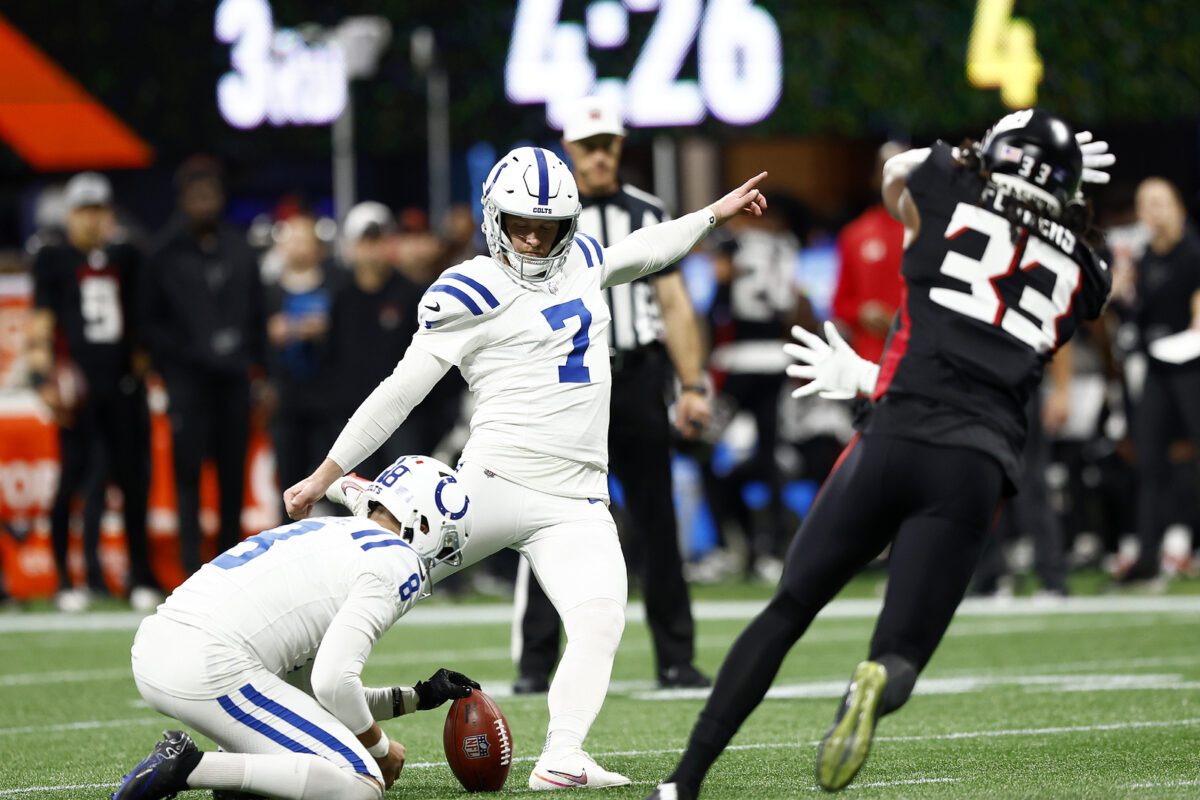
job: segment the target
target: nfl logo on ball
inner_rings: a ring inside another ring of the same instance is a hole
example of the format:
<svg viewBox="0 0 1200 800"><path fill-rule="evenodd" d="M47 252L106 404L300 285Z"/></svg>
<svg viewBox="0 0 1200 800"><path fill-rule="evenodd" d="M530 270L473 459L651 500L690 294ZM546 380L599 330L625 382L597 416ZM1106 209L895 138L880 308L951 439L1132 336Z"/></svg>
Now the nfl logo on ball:
<svg viewBox="0 0 1200 800"><path fill-rule="evenodd" d="M487 758L489 751L489 743L486 735L480 734L463 738L463 750L467 758L472 759Z"/></svg>

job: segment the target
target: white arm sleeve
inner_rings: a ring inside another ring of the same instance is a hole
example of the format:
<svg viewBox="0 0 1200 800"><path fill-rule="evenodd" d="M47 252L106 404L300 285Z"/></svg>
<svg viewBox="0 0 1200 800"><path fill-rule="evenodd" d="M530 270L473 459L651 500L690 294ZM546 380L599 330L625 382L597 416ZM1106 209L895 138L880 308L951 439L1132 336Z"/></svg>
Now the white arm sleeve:
<svg viewBox="0 0 1200 800"><path fill-rule="evenodd" d="M616 244L603 249L603 263L605 270L604 287L630 282L638 278L658 271L682 258L715 227L715 218L708 208L685 215L677 219L639 229Z"/></svg>
<svg viewBox="0 0 1200 800"><path fill-rule="evenodd" d="M884 180L906 180L909 174L926 161L931 153L931 148L920 148L902 152L890 158L884 165L883 170Z"/></svg>
<svg viewBox="0 0 1200 800"><path fill-rule="evenodd" d="M392 592L386 582L373 575L362 575L352 591L350 598L333 619L323 638L312 666L311 681L313 695L321 705L357 735L370 728L375 717L368 703L361 677L363 667L375 643L399 616L399 611L391 596Z"/></svg>
<svg viewBox="0 0 1200 800"><path fill-rule="evenodd" d="M345 473L351 470L380 447L404 421L413 409L446 373L452 365L423 349L410 347L391 375L384 379L363 402L351 417L335 442L328 455Z"/></svg>

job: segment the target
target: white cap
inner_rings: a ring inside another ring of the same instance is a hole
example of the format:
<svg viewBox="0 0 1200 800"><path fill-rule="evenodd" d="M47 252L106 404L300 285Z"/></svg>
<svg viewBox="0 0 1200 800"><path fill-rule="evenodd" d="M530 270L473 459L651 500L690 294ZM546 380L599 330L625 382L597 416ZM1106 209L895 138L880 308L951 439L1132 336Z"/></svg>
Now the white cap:
<svg viewBox="0 0 1200 800"><path fill-rule="evenodd" d="M357 241L369 235L376 236L390 229L393 225L393 216L388 207L379 202L367 201L356 205L348 212L343 225L343 238L347 241Z"/></svg>
<svg viewBox="0 0 1200 800"><path fill-rule="evenodd" d="M597 135L606 134L624 136L626 132L622 122L621 114L616 105L607 98L592 96L581 99L572 105L564 115L563 137L566 141L575 142Z"/></svg>
<svg viewBox="0 0 1200 800"><path fill-rule="evenodd" d="M111 185L107 178L97 172L83 172L72 177L65 186L63 197L68 211L91 206L107 206L112 204L112 192Z"/></svg>

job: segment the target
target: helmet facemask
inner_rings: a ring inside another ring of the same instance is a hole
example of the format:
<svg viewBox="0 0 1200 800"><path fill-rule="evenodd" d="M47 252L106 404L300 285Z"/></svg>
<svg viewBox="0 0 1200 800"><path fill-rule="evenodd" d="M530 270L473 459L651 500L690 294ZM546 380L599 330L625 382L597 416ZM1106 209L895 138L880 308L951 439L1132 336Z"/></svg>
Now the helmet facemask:
<svg viewBox="0 0 1200 800"><path fill-rule="evenodd" d="M569 254L569 248L573 242L577 224L577 217L558 220L560 224L553 246L545 257L521 254L515 250L505 224L505 217L515 217L519 215L501 211L493 202L490 209L485 203L485 215L494 212L498 218L496 226L499 232L497 239L497 246L505 262L516 272L519 279L526 282L538 283L550 280L561 270Z"/></svg>
<svg viewBox="0 0 1200 800"><path fill-rule="evenodd" d="M574 179L566 165L551 152L539 148L523 147L512 151L494 166L483 188L483 230L491 256L511 269L518 280L534 284L548 281L561 271L569 255L574 239L581 207ZM544 257L521 254L515 248L505 226L505 216L542 221L558 220L560 224L554 245Z"/></svg>

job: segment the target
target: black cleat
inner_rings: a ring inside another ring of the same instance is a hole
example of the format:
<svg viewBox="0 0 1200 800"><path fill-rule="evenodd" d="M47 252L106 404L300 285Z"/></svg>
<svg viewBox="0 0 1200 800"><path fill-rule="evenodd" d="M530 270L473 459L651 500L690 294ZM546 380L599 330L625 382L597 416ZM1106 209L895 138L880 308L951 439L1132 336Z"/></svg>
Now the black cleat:
<svg viewBox="0 0 1200 800"><path fill-rule="evenodd" d="M689 663L679 666L674 666L661 670L658 674L658 686L663 689L684 688L692 689L697 688L708 688L712 686L712 679L700 672L694 665Z"/></svg>
<svg viewBox="0 0 1200 800"><path fill-rule="evenodd" d="M523 695L545 693L549 690L549 680L546 676L527 674L523 674L518 677L513 686L513 693L517 695Z"/></svg>
<svg viewBox="0 0 1200 800"><path fill-rule="evenodd" d="M695 800L695 795L683 786L672 782L668 782L659 785L645 800Z"/></svg>
<svg viewBox="0 0 1200 800"><path fill-rule="evenodd" d="M821 788L827 791L839 791L852 781L868 757L888 677L886 668L878 662L864 661L856 667L851 683L832 726L819 746L816 764L816 776Z"/></svg>
<svg viewBox="0 0 1200 800"><path fill-rule="evenodd" d="M125 777L115 793L111 794L111 800L159 800L163 798L174 798L177 793L189 789L185 780L199 762L202 754L191 738L183 731L167 731L148 756L144 759Z"/></svg>

